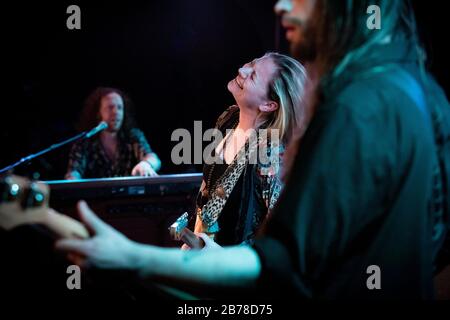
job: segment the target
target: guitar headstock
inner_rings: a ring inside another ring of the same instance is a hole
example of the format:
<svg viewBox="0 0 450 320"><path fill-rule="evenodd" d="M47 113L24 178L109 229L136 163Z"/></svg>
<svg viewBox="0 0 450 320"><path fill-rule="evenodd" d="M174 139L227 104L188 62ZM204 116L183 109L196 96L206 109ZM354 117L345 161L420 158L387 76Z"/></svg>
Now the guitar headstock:
<svg viewBox="0 0 450 320"><path fill-rule="evenodd" d="M35 181L31 181L22 177L12 175L0 178L0 227L6 230L9 230L21 225L28 224L43 224L57 235L64 238L87 238L89 234L82 224L53 210L48 206L50 193L49 187L44 183Z"/></svg>
<svg viewBox="0 0 450 320"><path fill-rule="evenodd" d="M183 230L188 226L189 219L189 216L187 212L184 212L169 228L170 234L172 239L180 241L183 234Z"/></svg>
<svg viewBox="0 0 450 320"><path fill-rule="evenodd" d="M43 217L48 206L49 188L45 184L37 182L32 182L23 177L15 176L7 176L0 179L0 226L7 230L11 229L19 225L27 222L32 223L41 223Z"/></svg>

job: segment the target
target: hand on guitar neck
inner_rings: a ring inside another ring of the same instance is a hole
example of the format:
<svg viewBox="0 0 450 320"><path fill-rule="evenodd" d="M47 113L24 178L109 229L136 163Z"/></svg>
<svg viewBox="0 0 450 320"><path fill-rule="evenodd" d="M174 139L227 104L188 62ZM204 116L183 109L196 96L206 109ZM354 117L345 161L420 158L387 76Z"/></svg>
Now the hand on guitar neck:
<svg viewBox="0 0 450 320"><path fill-rule="evenodd" d="M192 249L200 249L204 248L205 244L204 240L189 229L188 228L184 228L181 234L180 239L181 240Z"/></svg>
<svg viewBox="0 0 450 320"><path fill-rule="evenodd" d="M10 230L21 225L28 224L39 224L46 227L60 238L88 238L89 234L86 228L79 222L48 207L50 191L46 184L38 182L31 182L24 178L16 176L8 176L0 179L0 228L6 230Z"/></svg>
<svg viewBox="0 0 450 320"><path fill-rule="evenodd" d="M179 241L183 241L190 249L202 249L205 245L205 244L202 238L198 236L188 228L189 217L187 212L186 212L178 218L170 227L169 229L172 239Z"/></svg>

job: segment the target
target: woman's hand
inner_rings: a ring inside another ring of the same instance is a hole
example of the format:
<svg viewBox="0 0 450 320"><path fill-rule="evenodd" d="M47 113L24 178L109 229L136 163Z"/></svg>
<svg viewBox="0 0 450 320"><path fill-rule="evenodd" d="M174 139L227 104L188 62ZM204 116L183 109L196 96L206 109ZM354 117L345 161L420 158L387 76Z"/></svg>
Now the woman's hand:
<svg viewBox="0 0 450 320"><path fill-rule="evenodd" d="M133 168L131 174L134 176L158 176L158 175L152 167L147 161L141 161Z"/></svg>
<svg viewBox="0 0 450 320"><path fill-rule="evenodd" d="M183 244L180 249L183 250L190 250L194 249L199 250L210 250L219 249L223 248L219 245L205 233L195 233L186 228L186 229L183 230L183 239L186 243ZM193 237L194 238L198 239L195 241L193 241ZM191 241L187 240L191 239Z"/></svg>
<svg viewBox="0 0 450 320"><path fill-rule="evenodd" d="M188 245L184 243L181 247L180 249L184 251L191 250L191 247Z"/></svg>
<svg viewBox="0 0 450 320"><path fill-rule="evenodd" d="M95 235L87 240L73 239L65 239L57 241L56 246L57 249L68 253L68 257L75 263L83 267L87 267L92 265L100 268L111 269L132 269L134 261L133 256L135 252L136 244L97 217L87 205L85 201L80 201L77 206L80 217L82 221L86 226ZM85 259L73 258L83 256Z"/></svg>
<svg viewBox="0 0 450 320"><path fill-rule="evenodd" d="M195 233L197 236L203 240L204 244L203 248L200 250L205 251L220 249L224 249L222 247L218 244L206 234L204 233Z"/></svg>

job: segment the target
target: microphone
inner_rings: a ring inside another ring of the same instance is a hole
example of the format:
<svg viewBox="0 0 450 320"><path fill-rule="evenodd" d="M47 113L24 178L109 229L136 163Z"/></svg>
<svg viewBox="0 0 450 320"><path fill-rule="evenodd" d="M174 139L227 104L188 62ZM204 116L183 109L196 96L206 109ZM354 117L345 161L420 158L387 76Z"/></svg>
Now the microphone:
<svg viewBox="0 0 450 320"><path fill-rule="evenodd" d="M95 127L88 132L85 136L87 138L89 138L100 132L104 130L108 127L108 124L104 121L102 121Z"/></svg>
<svg viewBox="0 0 450 320"><path fill-rule="evenodd" d="M31 154L8 166L4 168L0 169L0 175L13 169L23 163L27 163L36 158L51 151L59 148L67 144L83 138L89 138L107 128L108 124L104 121L102 121L94 128L87 132L85 131L73 137L59 143L54 144L49 147L34 154ZM0 188L1 190L1 185ZM0 201L1 203L1 198Z"/></svg>

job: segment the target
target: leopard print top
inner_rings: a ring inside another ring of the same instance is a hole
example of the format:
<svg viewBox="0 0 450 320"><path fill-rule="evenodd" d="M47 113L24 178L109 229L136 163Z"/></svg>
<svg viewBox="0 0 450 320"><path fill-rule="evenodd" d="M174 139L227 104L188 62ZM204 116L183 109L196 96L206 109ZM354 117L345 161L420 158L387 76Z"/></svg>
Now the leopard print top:
<svg viewBox="0 0 450 320"><path fill-rule="evenodd" d="M280 177L282 158L284 150L284 146L275 143L263 135L259 135L253 139L249 138L245 148L240 150L237 157L228 167L225 171L220 180L211 184L216 188L213 190L207 190L212 187L207 185L205 176L197 198L197 214L202 226L202 232L213 235L221 230L218 224L218 219L236 183L242 175L252 174L257 177L255 185L249 186L255 190L246 190L245 194L256 194L258 199L254 201L254 208L246 213L241 211L240 215L253 215L253 217L241 217L243 221L252 221L252 225L242 228L252 230L250 237L252 235L275 205L278 199L282 189L282 183ZM230 125L239 115L239 108L236 106L231 106L217 120L216 127L222 131L229 129ZM251 155L255 153L257 149L259 154L265 154L268 161L262 161L258 158L254 165L250 165ZM247 172L251 168L253 172Z"/></svg>

